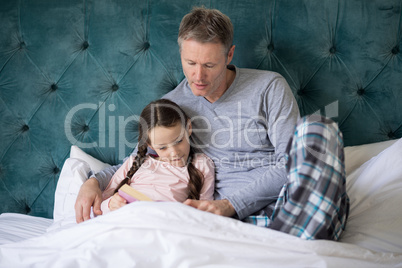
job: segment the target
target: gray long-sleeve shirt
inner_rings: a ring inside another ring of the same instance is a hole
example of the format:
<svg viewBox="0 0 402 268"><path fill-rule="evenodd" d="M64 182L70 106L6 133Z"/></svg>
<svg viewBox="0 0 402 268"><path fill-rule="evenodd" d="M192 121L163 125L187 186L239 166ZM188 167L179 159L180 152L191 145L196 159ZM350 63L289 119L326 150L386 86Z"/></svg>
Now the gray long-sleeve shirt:
<svg viewBox="0 0 402 268"><path fill-rule="evenodd" d="M191 137L192 141L192 146L206 154L215 162L216 170L215 199L228 199L235 209L238 218L242 219L265 208L276 200L282 186L287 180L285 165L285 153L287 144L294 131L295 125L299 116L299 111L296 102L288 84L282 76L273 72L258 70L238 68L232 65L227 67L236 71L236 76L232 84L223 95L216 102L211 103L202 97L193 95L186 78L179 84L176 89L163 96L179 104L191 119L193 130ZM96 175L102 189L108 182L118 165Z"/></svg>

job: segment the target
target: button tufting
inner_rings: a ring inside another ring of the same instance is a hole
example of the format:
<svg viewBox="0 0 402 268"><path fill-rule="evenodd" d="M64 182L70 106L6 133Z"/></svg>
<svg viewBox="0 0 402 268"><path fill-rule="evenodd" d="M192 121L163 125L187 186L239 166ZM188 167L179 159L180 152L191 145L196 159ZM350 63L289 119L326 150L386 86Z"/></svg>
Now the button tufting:
<svg viewBox="0 0 402 268"><path fill-rule="evenodd" d="M31 209L26 203L25 208L26 214L29 214L31 211Z"/></svg>
<svg viewBox="0 0 402 268"><path fill-rule="evenodd" d="M25 126L22 126L21 130L24 132L28 131L29 130L29 126L27 125L23 125Z"/></svg>
<svg viewBox="0 0 402 268"><path fill-rule="evenodd" d="M55 84L52 84L50 88L52 92L53 91L56 91L58 88L57 84L53 83Z"/></svg>
<svg viewBox="0 0 402 268"><path fill-rule="evenodd" d="M119 87L117 84L113 84L111 88L113 92L114 91L115 92L116 91L120 88Z"/></svg>
<svg viewBox="0 0 402 268"><path fill-rule="evenodd" d="M89 43L86 41L84 41L82 45L82 49L85 50L89 47Z"/></svg>
<svg viewBox="0 0 402 268"><path fill-rule="evenodd" d="M394 139L395 137L394 133L391 131L387 134L390 139Z"/></svg>
<svg viewBox="0 0 402 268"><path fill-rule="evenodd" d="M145 41L143 45L143 50L148 50L150 47L150 43L147 41Z"/></svg>
<svg viewBox="0 0 402 268"><path fill-rule="evenodd" d="M299 89L298 91L297 89L297 95L302 96L304 94L304 90L303 89Z"/></svg>
<svg viewBox="0 0 402 268"><path fill-rule="evenodd" d="M336 50L336 47L334 46L332 46L329 51L331 54L335 54Z"/></svg>
<svg viewBox="0 0 402 268"><path fill-rule="evenodd" d="M58 167L54 167L53 172L55 174L59 173L60 169Z"/></svg>
<svg viewBox="0 0 402 268"><path fill-rule="evenodd" d="M392 52L391 50L392 54L396 55L397 54L400 52L399 46L395 46L392 50Z"/></svg>
<svg viewBox="0 0 402 268"><path fill-rule="evenodd" d="M23 41L21 42L20 43L20 49L24 49L26 47L26 43Z"/></svg>
<svg viewBox="0 0 402 268"><path fill-rule="evenodd" d="M361 88L357 90L357 94L361 96L362 95L366 92L365 91L363 88Z"/></svg>
<svg viewBox="0 0 402 268"><path fill-rule="evenodd" d="M88 125L84 125L83 128L84 133L85 132L89 131L89 126Z"/></svg>
<svg viewBox="0 0 402 268"><path fill-rule="evenodd" d="M274 46L271 42L267 47L267 48L271 53L274 49Z"/></svg>

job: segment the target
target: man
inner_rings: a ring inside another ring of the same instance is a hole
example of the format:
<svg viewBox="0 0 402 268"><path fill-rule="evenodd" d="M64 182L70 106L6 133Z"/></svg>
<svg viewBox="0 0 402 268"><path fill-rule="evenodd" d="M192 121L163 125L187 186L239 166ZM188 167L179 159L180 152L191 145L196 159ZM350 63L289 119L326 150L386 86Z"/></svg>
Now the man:
<svg viewBox="0 0 402 268"><path fill-rule="evenodd" d="M193 131L192 138L192 146L207 154L216 164L216 183L215 200L211 201L187 200L183 203L198 209L225 216L232 217L279 230L309 239L319 238L338 239L345 225L347 216L347 196L344 190L344 180L342 146L338 138L340 134L334 122L318 118L314 121L305 118L299 131L301 139L307 136L306 143L312 140L320 145L308 144L313 150L303 150L301 160L307 154L316 157L310 163L317 164L316 158L325 164L318 170L312 170L302 176L308 177L311 172L317 174L310 179L320 182L322 170L333 169L334 164L325 162L327 150L331 150L340 164L336 166L336 170L340 175L336 177L324 173L325 181L335 185L334 194L326 206L332 208L324 213L330 220L327 222L316 215L322 214L321 207L318 211L303 213L300 208L312 202L309 197L317 194L315 187L320 183L306 184L300 180L299 172L294 172L300 163L295 160L293 170L285 168L287 163L292 165L292 155L296 156L301 151L296 149L307 144L292 137L299 115L298 107L291 91L284 78L276 73L265 71L238 68L230 64L234 54L233 29L230 19L219 11L202 8L196 8L184 17L180 25L178 40L183 70L186 78L180 83L176 89L164 96L180 105L192 120ZM94 206L94 214L100 214L101 193L117 168L113 167L90 178L82 186L75 205L77 222L89 219L90 206ZM326 140L337 140L336 146L330 149L324 146L333 143L321 141ZM313 130L316 134L311 136L305 135L304 130ZM314 140L317 135L324 136L321 140ZM315 218L317 222L309 224L311 218ZM289 156L291 145L296 147ZM322 120L318 127L313 123ZM320 185L318 191L325 192ZM292 175L294 181L287 181ZM328 135L321 135L325 130Z"/></svg>

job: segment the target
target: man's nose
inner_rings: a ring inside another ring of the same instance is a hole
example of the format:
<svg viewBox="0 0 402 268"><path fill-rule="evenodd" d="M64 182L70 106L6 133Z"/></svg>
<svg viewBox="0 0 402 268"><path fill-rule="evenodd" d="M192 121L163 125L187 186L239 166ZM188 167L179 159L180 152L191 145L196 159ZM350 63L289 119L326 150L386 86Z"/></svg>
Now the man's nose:
<svg viewBox="0 0 402 268"><path fill-rule="evenodd" d="M197 66L196 68L196 72L195 76L196 74L196 79L197 81L201 81L203 77L203 70L202 66Z"/></svg>

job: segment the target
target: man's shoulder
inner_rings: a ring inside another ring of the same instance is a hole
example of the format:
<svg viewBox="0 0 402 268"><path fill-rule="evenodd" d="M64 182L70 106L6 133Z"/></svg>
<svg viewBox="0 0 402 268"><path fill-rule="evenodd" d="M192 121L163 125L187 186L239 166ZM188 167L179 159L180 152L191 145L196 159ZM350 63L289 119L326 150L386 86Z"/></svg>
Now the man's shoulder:
<svg viewBox="0 0 402 268"><path fill-rule="evenodd" d="M237 68L238 76L235 86L236 90L235 91L243 95L247 92L247 94L256 94L258 95L265 92L270 92L274 88L280 89L288 86L287 82L282 75L276 72L271 71L267 70L254 69L242 68Z"/></svg>
<svg viewBox="0 0 402 268"><path fill-rule="evenodd" d="M262 79L273 79L282 78L284 77L280 74L276 72L272 71L259 69L243 68L237 68L238 71L241 78L248 79L248 78L253 79L257 78Z"/></svg>

